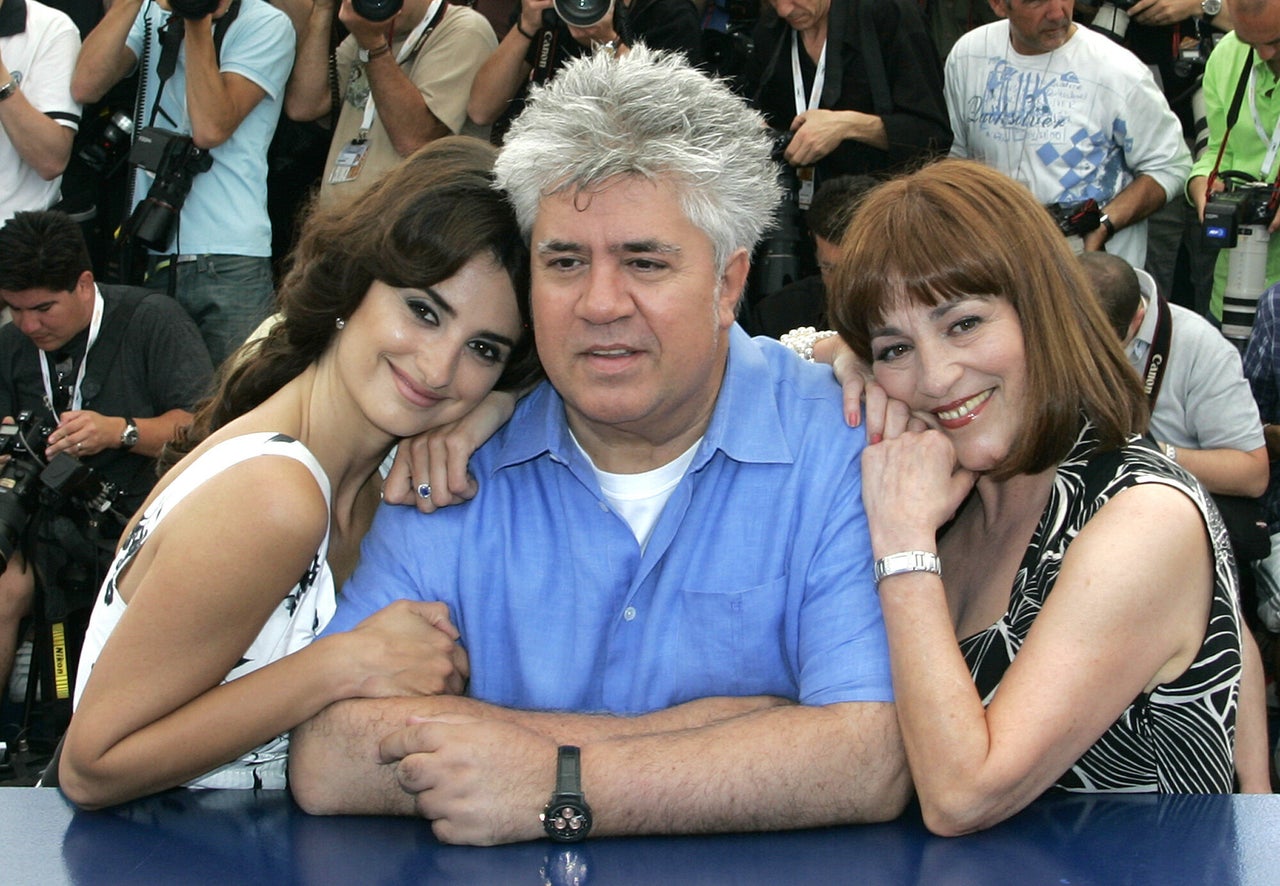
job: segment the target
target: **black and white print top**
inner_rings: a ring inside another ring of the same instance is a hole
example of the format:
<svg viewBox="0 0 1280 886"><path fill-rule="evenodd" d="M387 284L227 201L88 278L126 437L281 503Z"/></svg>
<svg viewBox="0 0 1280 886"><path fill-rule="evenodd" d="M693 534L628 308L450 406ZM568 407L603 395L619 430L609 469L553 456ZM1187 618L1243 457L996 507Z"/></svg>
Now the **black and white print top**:
<svg viewBox="0 0 1280 886"><path fill-rule="evenodd" d="M1084 525L1115 494L1141 483L1161 483L1183 491L1201 510L1213 548L1215 583L1208 624L1200 651L1187 671L1175 680L1139 695L1089 750L1055 783L1059 790L1095 792L1228 793L1232 791L1234 734L1241 665L1241 622L1235 566L1225 527L1209 496L1190 475L1136 436L1121 450L1100 452L1092 425L1086 424L1067 458L1059 466L1047 504L1016 576L1007 611L994 625L962 641L960 645L985 706L990 703L1057 578L1068 546ZM1143 625L1134 624L1134 644L1142 642Z"/></svg>
<svg viewBox="0 0 1280 886"><path fill-rule="evenodd" d="M135 526L110 567L91 616L78 669L74 705L78 705L93 666L127 606L117 591L116 578L128 566L166 514L194 489L231 466L259 456L285 456L308 466L329 505L330 482L315 457L301 442L282 434L266 432L243 435L220 442L198 457L153 500ZM328 530L305 573L270 615L256 638L222 682L237 679L310 644L333 616L336 606L334 579L327 562ZM185 787L258 789L283 789L286 785L288 733L278 736L226 764L187 783Z"/></svg>

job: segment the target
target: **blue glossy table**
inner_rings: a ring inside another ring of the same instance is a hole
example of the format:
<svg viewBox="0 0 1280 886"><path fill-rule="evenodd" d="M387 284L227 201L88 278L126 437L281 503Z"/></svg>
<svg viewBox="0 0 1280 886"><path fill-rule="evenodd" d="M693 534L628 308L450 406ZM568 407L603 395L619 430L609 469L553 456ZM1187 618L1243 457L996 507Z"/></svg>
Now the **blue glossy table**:
<svg viewBox="0 0 1280 886"><path fill-rule="evenodd" d="M781 833L667 838L600 839L569 849L537 843L482 849L438 845L425 822L399 819L307 816L283 793L175 791L106 812L78 813L53 789L0 788L0 884L216 883L221 884L421 883L540 884L817 884L840 883L905 884L1280 884L1280 796L1162 797L1045 797L1010 821L983 833L949 840L930 836L913 808L894 823Z"/></svg>

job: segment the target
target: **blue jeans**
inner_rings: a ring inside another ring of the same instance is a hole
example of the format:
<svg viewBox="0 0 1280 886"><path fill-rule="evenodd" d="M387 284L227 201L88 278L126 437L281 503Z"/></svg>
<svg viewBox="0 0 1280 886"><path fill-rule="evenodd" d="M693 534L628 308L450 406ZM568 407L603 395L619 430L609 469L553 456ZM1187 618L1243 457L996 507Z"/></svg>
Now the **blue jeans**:
<svg viewBox="0 0 1280 886"><path fill-rule="evenodd" d="M197 324L215 367L225 360L273 310L273 281L270 257L205 254L176 263L175 297ZM175 266L170 263L171 256L152 256L145 284L148 288L167 291Z"/></svg>

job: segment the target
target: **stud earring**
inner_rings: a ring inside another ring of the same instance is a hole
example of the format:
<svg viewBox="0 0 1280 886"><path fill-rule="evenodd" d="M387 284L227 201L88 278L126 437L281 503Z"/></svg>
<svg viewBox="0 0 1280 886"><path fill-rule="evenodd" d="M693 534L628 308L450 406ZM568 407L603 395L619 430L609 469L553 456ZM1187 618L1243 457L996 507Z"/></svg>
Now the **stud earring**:
<svg viewBox="0 0 1280 886"><path fill-rule="evenodd" d="M346 325L346 321L343 317L338 317L335 321L335 325L338 330L343 330Z"/></svg>

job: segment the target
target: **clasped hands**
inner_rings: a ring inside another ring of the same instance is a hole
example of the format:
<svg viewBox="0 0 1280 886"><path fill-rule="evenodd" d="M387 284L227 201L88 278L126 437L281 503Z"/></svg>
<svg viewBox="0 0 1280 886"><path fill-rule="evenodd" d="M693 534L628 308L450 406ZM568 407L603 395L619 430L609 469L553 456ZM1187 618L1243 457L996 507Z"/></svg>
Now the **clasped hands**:
<svg viewBox="0 0 1280 886"><path fill-rule="evenodd" d="M405 726L383 738L378 747L380 762L391 767L401 788L413 797L416 812L432 823L433 832L441 841L454 844L489 845L535 839L543 835L538 816L553 791L557 749L554 739L512 722L447 712L448 700L441 700L444 711L435 715L409 716Z"/></svg>

